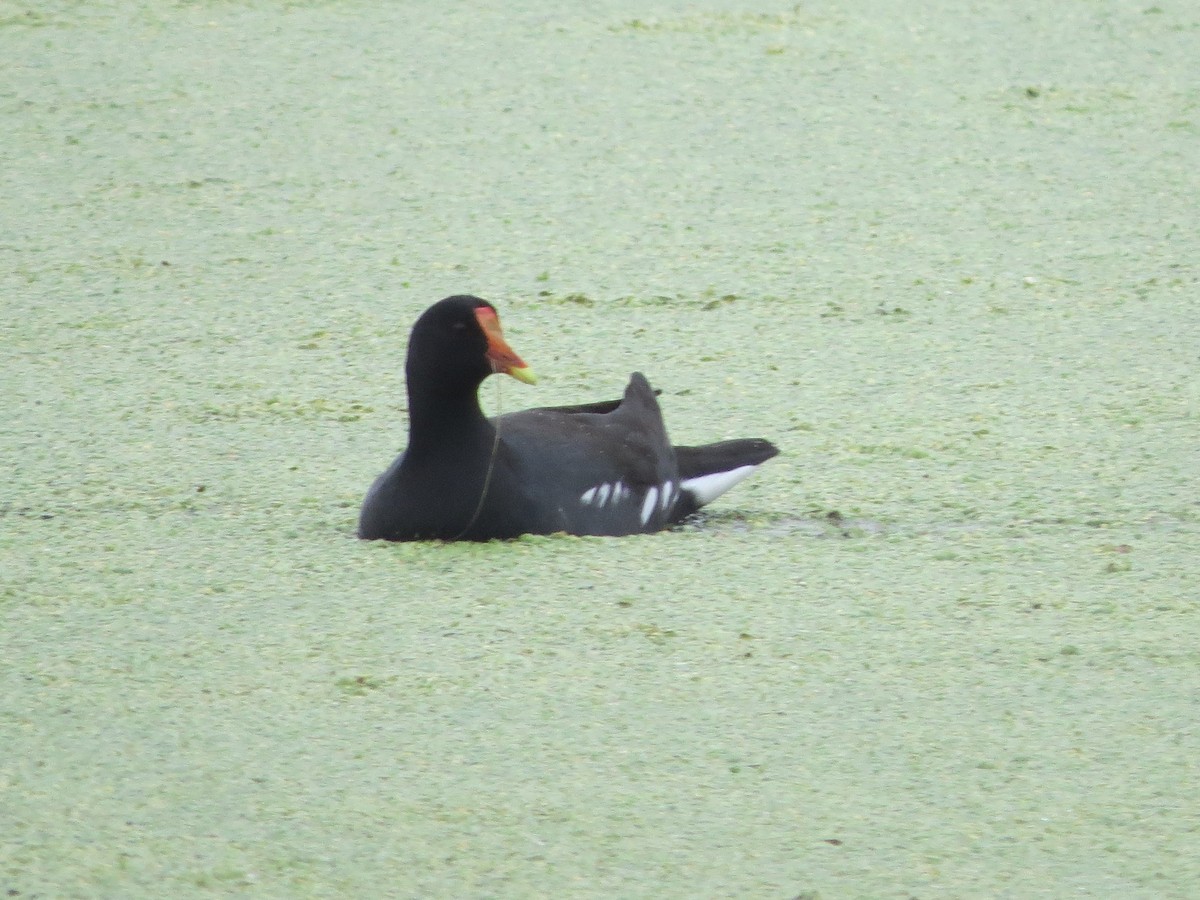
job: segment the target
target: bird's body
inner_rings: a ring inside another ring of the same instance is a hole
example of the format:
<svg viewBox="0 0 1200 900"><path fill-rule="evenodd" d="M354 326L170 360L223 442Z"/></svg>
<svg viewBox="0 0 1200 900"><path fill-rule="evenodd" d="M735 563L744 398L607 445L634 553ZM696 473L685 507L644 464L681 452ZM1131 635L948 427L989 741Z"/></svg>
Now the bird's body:
<svg viewBox="0 0 1200 900"><path fill-rule="evenodd" d="M481 381L491 372L503 372L523 380L533 380L527 368L503 340L493 307L476 297L450 297L431 307L413 328L407 367L410 420L410 446L370 488L360 514L359 536L365 539L406 540L483 540L560 532L615 536L658 531L682 520L748 475L756 466L778 453L766 440L744 439L697 447L673 447L669 441L655 394L641 373L634 373L621 400L576 406L531 409L487 419L480 410L477 393Z"/></svg>

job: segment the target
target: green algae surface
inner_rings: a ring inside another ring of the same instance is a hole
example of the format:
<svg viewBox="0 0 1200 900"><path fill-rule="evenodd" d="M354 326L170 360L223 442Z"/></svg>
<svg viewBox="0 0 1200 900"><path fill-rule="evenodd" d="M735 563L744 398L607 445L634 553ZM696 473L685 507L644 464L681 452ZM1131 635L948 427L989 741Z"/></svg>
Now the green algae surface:
<svg viewBox="0 0 1200 900"><path fill-rule="evenodd" d="M10 896L808 897L1191 896L1200 880L1197 783L1200 640L1197 469L1199 15L1185 3L855 2L837 6L603 2L573 13L558 4L251 3L10 3L0 9L0 399L0 679L0 888ZM763 435L783 452L688 528L631 539L540 538L485 545L384 545L353 539L360 496L406 440L401 358L408 326L429 302L460 291L497 303L510 341L544 381L484 385L491 410L616 397L635 368L660 388L669 428L678 443Z"/></svg>

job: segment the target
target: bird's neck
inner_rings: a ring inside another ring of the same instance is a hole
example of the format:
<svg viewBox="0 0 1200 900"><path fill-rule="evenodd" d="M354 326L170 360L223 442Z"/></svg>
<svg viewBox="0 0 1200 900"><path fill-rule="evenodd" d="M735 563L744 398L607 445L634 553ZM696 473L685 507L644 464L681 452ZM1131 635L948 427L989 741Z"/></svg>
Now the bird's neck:
<svg viewBox="0 0 1200 900"><path fill-rule="evenodd" d="M478 398L478 385L451 384L426 382L423 386L418 378L416 385L410 377L408 384L409 416L409 452L419 455L425 453L452 454L460 447L467 445L479 436L488 437L493 434L493 428L481 410Z"/></svg>

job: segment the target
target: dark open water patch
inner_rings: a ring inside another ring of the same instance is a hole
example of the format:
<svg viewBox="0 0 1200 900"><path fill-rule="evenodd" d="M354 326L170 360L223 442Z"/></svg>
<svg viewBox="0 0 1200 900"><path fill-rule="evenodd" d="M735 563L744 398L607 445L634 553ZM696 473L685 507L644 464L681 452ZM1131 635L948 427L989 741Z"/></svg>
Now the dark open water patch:
<svg viewBox="0 0 1200 900"><path fill-rule="evenodd" d="M836 510L824 512L814 511L811 515L771 514L750 513L742 510L701 511L688 518L676 530L715 533L759 533L769 536L785 536L797 534L817 538L834 538L847 539L877 536L891 532L894 528L880 521L859 517L846 516Z"/></svg>
<svg viewBox="0 0 1200 900"><path fill-rule="evenodd" d="M1101 530L1119 526L1135 526L1140 529L1157 532L1188 530L1194 526L1194 516L1189 509L1171 512L1155 510L1136 516L1133 522L1102 517L1046 516L1032 518L962 519L958 520L886 522L859 516L845 515L836 510L811 510L808 515L757 513L735 509L697 512L674 530L713 533L760 534L770 537L797 535L816 538L858 539L885 536L915 536L935 534L948 535L1001 530L1014 531L1043 532L1050 528Z"/></svg>

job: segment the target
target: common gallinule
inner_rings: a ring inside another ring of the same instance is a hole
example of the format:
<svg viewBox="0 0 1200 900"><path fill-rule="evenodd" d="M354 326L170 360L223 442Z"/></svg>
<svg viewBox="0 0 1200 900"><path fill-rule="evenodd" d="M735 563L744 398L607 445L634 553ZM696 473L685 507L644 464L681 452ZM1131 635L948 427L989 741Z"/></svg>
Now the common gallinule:
<svg viewBox="0 0 1200 900"><path fill-rule="evenodd" d="M422 314L411 331L406 366L409 419L409 446L369 489L361 511L358 534L362 539L407 540L481 540L513 538L523 534L625 535L657 531L677 523L745 478L753 469L779 452L773 444L763 439L730 440L697 447L671 446L656 397L642 373L633 373L622 399L576 406L537 408L486 419L476 396L484 378L502 372L528 384L536 381L531 371L505 341L494 306L474 296L452 296L437 303Z"/></svg>

